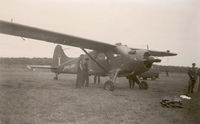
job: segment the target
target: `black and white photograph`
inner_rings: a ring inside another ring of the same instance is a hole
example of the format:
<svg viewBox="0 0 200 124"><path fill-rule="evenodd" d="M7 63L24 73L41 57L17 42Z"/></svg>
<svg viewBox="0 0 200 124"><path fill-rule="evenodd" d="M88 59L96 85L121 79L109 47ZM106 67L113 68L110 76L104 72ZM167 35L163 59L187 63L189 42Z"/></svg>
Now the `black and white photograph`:
<svg viewBox="0 0 200 124"><path fill-rule="evenodd" d="M0 114L0 124L200 124L200 24L200 0L0 0Z"/></svg>

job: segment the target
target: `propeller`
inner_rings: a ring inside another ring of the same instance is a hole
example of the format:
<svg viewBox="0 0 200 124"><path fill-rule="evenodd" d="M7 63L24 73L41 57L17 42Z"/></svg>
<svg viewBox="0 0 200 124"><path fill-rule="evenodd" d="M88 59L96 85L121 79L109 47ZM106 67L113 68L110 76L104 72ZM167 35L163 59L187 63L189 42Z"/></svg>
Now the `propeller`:
<svg viewBox="0 0 200 124"><path fill-rule="evenodd" d="M147 52L145 52L144 55L144 63L147 68L151 68L152 64L155 62L161 62L161 59L156 59L152 56L151 56L149 51Z"/></svg>
<svg viewBox="0 0 200 124"><path fill-rule="evenodd" d="M147 60L148 62L152 63L157 62L161 62L161 59L155 59L154 57L150 56L149 56Z"/></svg>

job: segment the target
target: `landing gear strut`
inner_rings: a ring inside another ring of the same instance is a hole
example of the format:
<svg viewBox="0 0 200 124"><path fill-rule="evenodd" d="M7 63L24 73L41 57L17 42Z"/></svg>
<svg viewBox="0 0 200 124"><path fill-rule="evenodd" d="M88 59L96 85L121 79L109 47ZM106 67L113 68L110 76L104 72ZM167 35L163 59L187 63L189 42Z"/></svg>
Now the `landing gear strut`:
<svg viewBox="0 0 200 124"><path fill-rule="evenodd" d="M112 91L116 88L114 88L114 84L116 80L117 76L119 72L119 70L117 70L114 75L113 74L110 78L110 80L109 80L104 83L104 89L107 90Z"/></svg>
<svg viewBox="0 0 200 124"><path fill-rule="evenodd" d="M57 80L58 80L58 74L57 72L54 78L52 79Z"/></svg>

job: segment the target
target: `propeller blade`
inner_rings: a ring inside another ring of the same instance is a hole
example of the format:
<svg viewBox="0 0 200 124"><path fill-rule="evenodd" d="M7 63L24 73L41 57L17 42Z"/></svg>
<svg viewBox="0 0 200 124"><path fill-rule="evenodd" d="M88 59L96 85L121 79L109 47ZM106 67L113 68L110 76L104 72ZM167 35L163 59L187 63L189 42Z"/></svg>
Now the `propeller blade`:
<svg viewBox="0 0 200 124"><path fill-rule="evenodd" d="M154 63L155 62L161 62L161 59L155 59L154 57L150 56L146 59L146 62Z"/></svg>

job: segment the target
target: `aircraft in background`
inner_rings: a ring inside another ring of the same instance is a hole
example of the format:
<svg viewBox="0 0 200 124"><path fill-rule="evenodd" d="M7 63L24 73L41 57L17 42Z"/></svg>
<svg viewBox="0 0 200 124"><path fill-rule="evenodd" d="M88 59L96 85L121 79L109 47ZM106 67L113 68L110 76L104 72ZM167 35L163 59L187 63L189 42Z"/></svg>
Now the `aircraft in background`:
<svg viewBox="0 0 200 124"><path fill-rule="evenodd" d="M9 22L0 21L0 33L17 36L28 38L45 41L49 42L54 43L78 47L84 51L86 55L85 56L89 57L91 62L90 72L91 74L96 72L97 66L102 75L108 76L111 78L104 83L104 89L109 90L114 90L114 84L116 81L117 77L127 77L128 79L138 83L139 87L142 89L147 89L148 87L147 82L139 80L138 75L149 70L154 62L161 62L161 60L153 57L154 56L162 57L165 56L174 56L178 54L167 51L165 52L134 48L129 48L128 46L120 44L113 45L106 43L77 37L69 35L56 32L49 31L37 28ZM49 67L56 75L56 80L58 74L66 72L74 74L78 70L76 65L78 58L71 59L65 55L60 45L55 48L53 59L53 63ZM95 51L89 52L88 53L86 49L91 49Z"/></svg>

